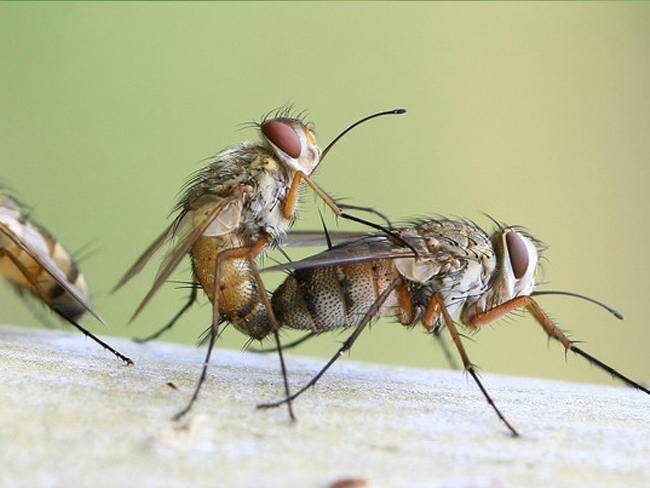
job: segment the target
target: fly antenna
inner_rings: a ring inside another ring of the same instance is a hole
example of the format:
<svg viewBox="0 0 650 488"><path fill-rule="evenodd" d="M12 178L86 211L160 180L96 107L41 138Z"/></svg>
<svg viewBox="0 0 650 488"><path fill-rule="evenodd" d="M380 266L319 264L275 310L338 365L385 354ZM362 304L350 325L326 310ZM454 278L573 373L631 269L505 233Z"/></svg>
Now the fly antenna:
<svg viewBox="0 0 650 488"><path fill-rule="evenodd" d="M365 117L359 120L348 127L344 130L322 151L320 159L318 163L319 165L332 147L345 135L354 128L363 123L371 119L382 116L387 115L398 115L406 113L406 109L402 108L397 109L389 110L376 113Z"/></svg>
<svg viewBox="0 0 650 488"><path fill-rule="evenodd" d="M552 290L546 290L542 291L536 291L531 294L531 296L550 295L561 295L568 296L585 300L594 304L601 307L606 310L619 320L623 320L623 315L616 310L599 301L594 299L577 293L564 291Z"/></svg>

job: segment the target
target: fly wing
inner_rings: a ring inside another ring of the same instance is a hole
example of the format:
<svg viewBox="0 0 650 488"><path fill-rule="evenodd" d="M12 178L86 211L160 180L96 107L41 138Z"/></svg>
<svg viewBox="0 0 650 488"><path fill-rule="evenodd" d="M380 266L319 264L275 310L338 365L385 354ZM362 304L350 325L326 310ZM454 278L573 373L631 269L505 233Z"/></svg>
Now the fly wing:
<svg viewBox="0 0 650 488"><path fill-rule="evenodd" d="M408 248L396 246L387 236L378 234L368 234L361 237L343 242L325 251L298 261L286 263L262 269L262 272L301 269L319 267L324 267L363 262L376 260L415 257L415 253Z"/></svg>
<svg viewBox="0 0 650 488"><path fill-rule="evenodd" d="M200 221L196 223L197 217L201 217L201 210L203 210L203 217L217 208L220 203L212 201L203 204L200 209L185 213L164 231L142 254L119 281L111 291L111 294L115 292L135 276L140 273L153 257L157 255L162 248L173 240L179 238L179 234L188 233L188 229L191 229L193 223L200 224ZM234 205L227 202L223 202L223 215L213 224L208 226L217 228L208 235L219 235L220 230L223 233L232 230L234 221L238 226L238 214L241 215L241 206ZM190 214L193 218L189 218Z"/></svg>
<svg viewBox="0 0 650 488"><path fill-rule="evenodd" d="M45 253L36 247L31 245L28 241L22 238L13 231L8 224L4 222L0 222L0 232L2 232L22 250L28 255L59 285L78 302L81 306L98 320L102 325L106 325L105 321L94 309L89 301L73 284L69 282L64 272L60 270L54 261ZM47 305L51 308L51 304L46 301Z"/></svg>
<svg viewBox="0 0 650 488"><path fill-rule="evenodd" d="M440 249L426 247L422 237L407 229L402 231L398 234L399 239L382 234L368 234L348 240L344 240L330 249L301 260L264 268L263 272L334 266L378 260L394 259L395 265L402 276L410 281L424 283L443 271L454 258L450 253ZM308 235L315 234L309 231ZM341 237L345 238L345 232Z"/></svg>
<svg viewBox="0 0 650 488"><path fill-rule="evenodd" d="M236 229L239 225L243 206L242 193L223 199L212 196L207 196L199 202L195 209L183 212L170 228L171 235L168 239L166 233L164 239L159 238L143 255L146 259L143 264L151 257L147 255L150 249L161 247L153 245L165 243L173 238L177 241L173 248L169 250L159 268L151 288L132 316L130 320L135 318L167 279L201 236L205 235L214 236L223 235Z"/></svg>
<svg viewBox="0 0 650 488"><path fill-rule="evenodd" d="M302 248L307 247L322 247L330 245L337 245L366 236L367 232L363 233L351 231L327 231L293 230L281 239L280 247Z"/></svg>
<svg viewBox="0 0 650 488"><path fill-rule="evenodd" d="M134 277L141 272L149 261L159 252L162 247L172 239L173 235L173 230L174 224L173 224L165 230L143 253L119 281L111 291L111 294L115 292Z"/></svg>

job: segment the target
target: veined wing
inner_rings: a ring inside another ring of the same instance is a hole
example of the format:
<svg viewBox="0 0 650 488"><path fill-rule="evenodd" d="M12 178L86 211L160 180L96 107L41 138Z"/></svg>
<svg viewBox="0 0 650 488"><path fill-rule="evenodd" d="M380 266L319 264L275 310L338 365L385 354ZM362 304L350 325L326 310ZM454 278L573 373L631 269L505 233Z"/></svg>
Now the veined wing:
<svg viewBox="0 0 650 488"><path fill-rule="evenodd" d="M395 237L382 234L368 234L348 240L344 240L330 249L298 261L278 265L262 269L264 272L344 265L379 260L391 259L403 277L414 282L424 283L442 271L448 263L454 261L454 256L445 250L431 250L426 247L421 237L414 233L408 232L401 232L398 237L403 239L403 243L409 243L412 248L400 244ZM308 235L314 234L310 231Z"/></svg>
<svg viewBox="0 0 650 488"><path fill-rule="evenodd" d="M163 246L172 239L174 224L172 224L151 244L128 270L111 291L111 294L115 292L143 270L146 265L160 250Z"/></svg>
<svg viewBox="0 0 650 488"><path fill-rule="evenodd" d="M223 235L236 229L240 222L243 199L241 193L233 196L215 201L214 197L207 198L195 209L188 211L181 215L168 231L171 235L164 234L154 242L141 258L143 262L141 268L162 245L172 239L176 239L177 243L169 250L159 268L151 288L132 316L130 320L135 318L176 268L180 262L198 240L202 236L207 234L211 236ZM139 260L134 268L140 264Z"/></svg>

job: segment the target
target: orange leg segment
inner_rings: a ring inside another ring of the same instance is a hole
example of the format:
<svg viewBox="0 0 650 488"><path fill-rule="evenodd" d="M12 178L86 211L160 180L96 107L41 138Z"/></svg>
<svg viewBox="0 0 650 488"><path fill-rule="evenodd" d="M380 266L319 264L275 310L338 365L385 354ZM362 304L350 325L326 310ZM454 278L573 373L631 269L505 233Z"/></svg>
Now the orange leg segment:
<svg viewBox="0 0 650 488"><path fill-rule="evenodd" d="M307 183L317 196L322 199L325 203L337 216L341 216L342 212L336 203L307 175L300 171L295 173L290 189L283 203L283 216L287 219L292 219L296 210L300 185L303 180Z"/></svg>
<svg viewBox="0 0 650 488"><path fill-rule="evenodd" d="M432 314L435 312L442 313L446 326L450 333L453 342L459 352L464 369L470 374L483 394L488 403L493 409L497 415L515 437L520 436L517 432L506 419L497 407L482 384L474 367L469 358L463 345L457 329L446 307L442 298L439 294L434 294L426 311Z"/></svg>
<svg viewBox="0 0 650 488"><path fill-rule="evenodd" d="M248 247L240 247L228 249L221 252L216 259L215 266L212 303L213 311L209 342L200 377L193 394L185 408L173 416L174 420L179 420L191 409L207 376L207 371L212 349L219 334L219 295L217 291L219 287L221 262L233 259L247 259L271 324L271 329L275 338L280 361L286 396L289 397L290 393L285 363L279 338L279 326L276 319L263 282L255 264L255 258L264 252L271 241L271 236L263 236L255 245ZM291 421L295 420L291 402L287 402Z"/></svg>
<svg viewBox="0 0 650 488"><path fill-rule="evenodd" d="M6 251L0 250L0 257L5 256L16 266L32 286L33 290L43 301L50 309L85 335L113 354L128 365L133 365L133 361L103 341L72 319L58 312L52 308L51 301L47 296L38 282L25 266L12 254Z"/></svg>
<svg viewBox="0 0 650 488"><path fill-rule="evenodd" d="M484 312L476 315L472 321L467 326L474 329L493 322L506 315L516 309L522 307L528 310L542 327L548 336L559 341L567 351L571 351L583 357L593 364L607 372L613 377L632 387L650 395L650 390L623 375L610 366L579 348L573 341L569 339L566 335L548 316L532 297L528 296L521 296L510 300L502 304Z"/></svg>

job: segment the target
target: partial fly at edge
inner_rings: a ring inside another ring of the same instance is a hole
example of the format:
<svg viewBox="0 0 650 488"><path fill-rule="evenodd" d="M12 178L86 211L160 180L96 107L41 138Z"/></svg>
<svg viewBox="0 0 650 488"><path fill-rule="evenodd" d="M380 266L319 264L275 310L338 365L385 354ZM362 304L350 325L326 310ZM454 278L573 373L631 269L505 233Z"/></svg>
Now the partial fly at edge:
<svg viewBox="0 0 650 488"><path fill-rule="evenodd" d="M88 313L104 326L104 321L91 305L87 285L77 265L70 255L55 238L43 228L28 220L24 210L15 199L10 197L0 187L0 274L13 284L19 293L25 292L44 303L50 310L121 360L130 365L134 362L100 339L78 323L84 313Z"/></svg>

